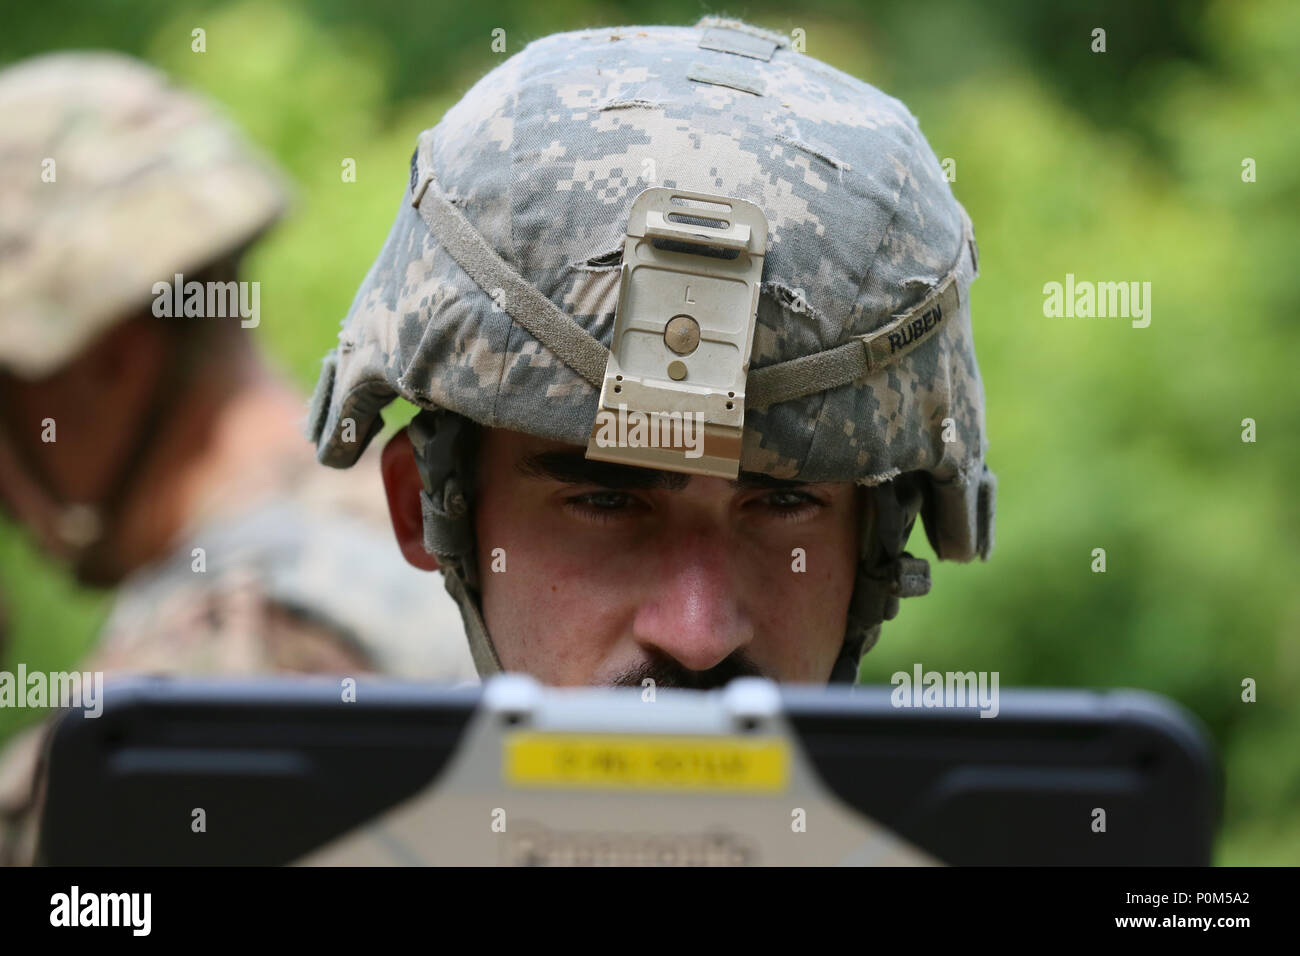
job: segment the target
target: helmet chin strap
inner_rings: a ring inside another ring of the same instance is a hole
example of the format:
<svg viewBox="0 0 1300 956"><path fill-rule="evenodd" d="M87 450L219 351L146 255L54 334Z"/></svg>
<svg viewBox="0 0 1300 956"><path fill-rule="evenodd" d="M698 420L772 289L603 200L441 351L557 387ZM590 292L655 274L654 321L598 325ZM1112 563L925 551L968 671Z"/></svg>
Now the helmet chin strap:
<svg viewBox="0 0 1300 956"><path fill-rule="evenodd" d="M21 453L4 425L0 423L0 487L4 489L5 508L13 517L28 526L36 536L41 549L63 562L73 562L78 554L102 535L102 523L97 510L91 507L59 501L51 490L53 486L37 463Z"/></svg>
<svg viewBox="0 0 1300 956"><path fill-rule="evenodd" d="M95 501L72 501L58 494L56 484L36 456L25 453L0 424L0 486L6 489L7 504L17 519L34 530L43 550L68 565L80 583L96 586L112 586L125 575L115 564L116 537L130 492L151 459L159 434L181 404L178 394L197 362L199 350L194 337L171 332L172 343L162 372L156 376L145 410L132 432L127 451L104 490Z"/></svg>
<svg viewBox="0 0 1300 956"><path fill-rule="evenodd" d="M923 505L924 497L921 482L915 475L905 474L873 488L870 508L864 508L857 577L851 602L845 639L830 678L831 683L856 683L861 657L879 640L882 622L898 616L899 598L924 595L930 591L929 563L903 550Z"/></svg>
<svg viewBox="0 0 1300 956"><path fill-rule="evenodd" d="M504 670L486 627L477 588L476 546L468 490L474 487L475 447L475 426L460 415L441 409L420 412L407 428L423 487L420 493L425 550L436 557L443 575L445 588L459 607L477 672L483 678Z"/></svg>

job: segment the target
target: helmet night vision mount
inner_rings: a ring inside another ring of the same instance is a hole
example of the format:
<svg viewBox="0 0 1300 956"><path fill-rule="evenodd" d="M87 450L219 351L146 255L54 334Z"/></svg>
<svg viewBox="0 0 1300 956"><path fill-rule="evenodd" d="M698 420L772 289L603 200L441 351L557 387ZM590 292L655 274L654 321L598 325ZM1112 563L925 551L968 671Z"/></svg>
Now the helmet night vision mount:
<svg viewBox="0 0 1300 956"><path fill-rule="evenodd" d="M597 413L586 452L588 458L636 466L735 479L739 473L746 388L768 231L767 217L756 204L732 197L652 186L639 194L632 203L623 252L619 291L610 355L605 370Z"/></svg>

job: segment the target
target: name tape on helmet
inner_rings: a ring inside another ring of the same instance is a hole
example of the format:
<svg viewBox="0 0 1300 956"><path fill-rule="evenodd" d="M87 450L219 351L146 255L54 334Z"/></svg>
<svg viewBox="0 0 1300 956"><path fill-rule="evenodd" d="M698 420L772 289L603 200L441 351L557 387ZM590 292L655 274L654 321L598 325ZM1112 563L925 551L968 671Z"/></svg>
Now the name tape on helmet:
<svg viewBox="0 0 1300 956"><path fill-rule="evenodd" d="M736 479L739 471L746 388L768 231L767 219L758 205L737 198L651 186L633 200L624 247L619 294L610 353L603 378L598 409L586 453L587 458L635 466Z"/></svg>

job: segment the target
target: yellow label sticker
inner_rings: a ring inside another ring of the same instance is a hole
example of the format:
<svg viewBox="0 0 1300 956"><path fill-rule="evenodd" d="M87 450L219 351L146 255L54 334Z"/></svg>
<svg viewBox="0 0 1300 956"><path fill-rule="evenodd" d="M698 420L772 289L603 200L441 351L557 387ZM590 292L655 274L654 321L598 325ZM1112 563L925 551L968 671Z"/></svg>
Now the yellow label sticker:
<svg viewBox="0 0 1300 956"><path fill-rule="evenodd" d="M505 742L503 774L507 784L519 787L637 789L781 792L787 785L789 773L789 744L782 738L754 738L711 736L642 736L555 734L523 732L510 735Z"/></svg>

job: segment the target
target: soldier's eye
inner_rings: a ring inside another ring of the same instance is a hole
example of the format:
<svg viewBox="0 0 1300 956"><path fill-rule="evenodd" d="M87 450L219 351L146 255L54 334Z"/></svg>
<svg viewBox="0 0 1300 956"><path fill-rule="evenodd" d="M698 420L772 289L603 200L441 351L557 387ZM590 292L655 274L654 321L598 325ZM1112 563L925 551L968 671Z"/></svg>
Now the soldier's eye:
<svg viewBox="0 0 1300 956"><path fill-rule="evenodd" d="M627 492L609 490L592 492L571 496L565 500L566 506L581 516L596 520L608 520L640 513L644 505L638 498Z"/></svg>
<svg viewBox="0 0 1300 956"><path fill-rule="evenodd" d="M778 491L767 494L758 500L762 506L778 516L786 518L796 518L805 516L823 508L825 504L813 494L803 491Z"/></svg>

